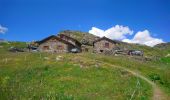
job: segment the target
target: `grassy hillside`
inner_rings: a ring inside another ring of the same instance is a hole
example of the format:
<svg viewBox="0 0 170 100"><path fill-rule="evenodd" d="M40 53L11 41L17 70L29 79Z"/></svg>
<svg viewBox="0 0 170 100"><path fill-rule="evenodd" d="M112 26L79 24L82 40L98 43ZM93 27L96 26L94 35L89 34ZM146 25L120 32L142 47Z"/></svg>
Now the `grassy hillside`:
<svg viewBox="0 0 170 100"><path fill-rule="evenodd" d="M10 42L0 42L0 50L3 51L1 50L6 51L11 47L24 48L28 47L27 46L27 43L25 42L12 42L8 41Z"/></svg>
<svg viewBox="0 0 170 100"><path fill-rule="evenodd" d="M28 99L50 99L71 100L75 99L92 100L96 99L107 100L114 100L112 99L121 100L129 99L131 98L135 100L151 100L154 93L153 88L149 83L142 79L123 69L118 68L111 65L121 66L128 69L133 71L142 75L150 80L154 81L165 93L165 94L170 95L170 63L167 57L162 56L161 55L162 59L148 62L131 59L131 57L126 57L117 56L119 57L111 56L107 56L89 53L71 54L60 54L38 53L27 53L29 52L21 53L11 53L7 51L8 47L13 46L23 47L26 46L26 43L19 43L16 42L8 44L6 43L1 43L2 48L0 48L0 100L4 100L15 99L19 100ZM154 54L153 52L157 53L157 51L150 51L151 48L146 47L146 52ZM140 45L139 48L144 48Z"/></svg>
<svg viewBox="0 0 170 100"><path fill-rule="evenodd" d="M82 43L83 40L86 40L87 41L89 45L93 45L93 41L97 39L99 37L92 35L94 34L92 34L85 32L78 31L64 30L66 31L62 31L58 34L64 34L76 39L77 40Z"/></svg>
<svg viewBox="0 0 170 100"><path fill-rule="evenodd" d="M155 47L156 48L164 50L166 50L170 49L170 42L166 43L157 44Z"/></svg>
<svg viewBox="0 0 170 100"><path fill-rule="evenodd" d="M162 57L166 56L169 52L170 54L170 45L169 43L165 43L161 44L158 45L153 48L154 47L149 47L144 45L134 44L130 44L122 42L121 41L119 46L122 48L130 50L140 50L144 51L145 55L145 56L153 58ZM88 41L90 45L92 45L94 40L98 38L99 37L97 37L92 34L85 32L78 31L64 30L66 31L62 31L58 34L64 34L76 39L80 42L82 42L83 39L84 41L84 39Z"/></svg>
<svg viewBox="0 0 170 100"><path fill-rule="evenodd" d="M137 80L140 80L140 85L134 98L137 100L140 99L149 99L152 95L152 91L151 86L144 81L132 75L132 74L122 70L102 64L96 67L95 64L96 62L90 59L84 58L76 58L74 54L63 55L59 55L63 57L62 60L56 61L55 57L58 55L41 54L35 53L36 54L27 53L17 54L13 53L7 54L1 54L0 56L4 58L8 58L8 62L0 61L0 98L6 100L14 98L19 99L55 99L55 98L64 100L69 99L67 100L78 99L102 99L100 100L107 99L116 99L123 100L127 98L131 98L131 96L136 87ZM78 63L77 59L82 60L81 65ZM44 57L48 57L49 59L45 61Z"/></svg>
<svg viewBox="0 0 170 100"><path fill-rule="evenodd" d="M170 42L166 43L164 43L156 45L154 48L158 49L162 52L164 52L164 54L170 54Z"/></svg>

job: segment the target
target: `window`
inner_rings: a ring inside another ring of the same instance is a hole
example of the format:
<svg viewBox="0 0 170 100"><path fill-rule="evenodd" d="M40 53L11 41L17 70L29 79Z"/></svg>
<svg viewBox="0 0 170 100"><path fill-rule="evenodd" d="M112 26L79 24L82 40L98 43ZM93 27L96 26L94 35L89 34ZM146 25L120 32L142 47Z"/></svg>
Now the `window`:
<svg viewBox="0 0 170 100"><path fill-rule="evenodd" d="M109 48L109 43L105 43L105 48Z"/></svg>
<svg viewBox="0 0 170 100"><path fill-rule="evenodd" d="M59 37L63 39L65 37L63 35L59 35L61 36Z"/></svg>
<svg viewBox="0 0 170 100"><path fill-rule="evenodd" d="M59 45L58 44L57 49L61 49L59 50L63 49L63 45Z"/></svg>
<svg viewBox="0 0 170 100"><path fill-rule="evenodd" d="M49 50L49 46L44 46L43 49L45 50Z"/></svg>

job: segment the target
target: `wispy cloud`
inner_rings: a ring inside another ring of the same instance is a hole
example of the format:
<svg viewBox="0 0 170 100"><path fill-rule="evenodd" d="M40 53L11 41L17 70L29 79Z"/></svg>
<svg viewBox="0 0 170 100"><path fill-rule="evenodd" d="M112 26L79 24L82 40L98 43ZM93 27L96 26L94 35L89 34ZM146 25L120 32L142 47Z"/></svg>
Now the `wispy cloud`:
<svg viewBox="0 0 170 100"><path fill-rule="evenodd" d="M128 39L127 36L133 35L133 31L127 26L118 25L114 26L113 27L106 30L98 29L100 28L92 27L91 31L90 29L89 32L90 33L97 36L102 37L104 36L111 39L115 39L120 40L124 42L131 43L136 43L145 45L153 47L155 45L160 43L164 43L165 42L161 39L152 37L150 34L150 32L148 30L140 31L137 32L132 39Z"/></svg>
<svg viewBox="0 0 170 100"><path fill-rule="evenodd" d="M8 30L9 29L0 25L0 34L5 34Z"/></svg>

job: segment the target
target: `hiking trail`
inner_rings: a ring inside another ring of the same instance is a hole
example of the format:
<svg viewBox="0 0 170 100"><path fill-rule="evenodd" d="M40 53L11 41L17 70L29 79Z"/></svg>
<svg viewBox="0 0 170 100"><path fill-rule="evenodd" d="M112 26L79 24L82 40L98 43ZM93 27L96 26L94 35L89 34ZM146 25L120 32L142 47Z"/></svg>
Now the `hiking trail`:
<svg viewBox="0 0 170 100"><path fill-rule="evenodd" d="M143 80L144 80L151 85L152 85L153 89L153 95L152 100L168 100L168 99L165 93L153 82L144 76L136 72L131 70L124 67L113 65L106 63L104 63L110 66L116 67L117 68L122 69L136 76L137 77L138 77Z"/></svg>

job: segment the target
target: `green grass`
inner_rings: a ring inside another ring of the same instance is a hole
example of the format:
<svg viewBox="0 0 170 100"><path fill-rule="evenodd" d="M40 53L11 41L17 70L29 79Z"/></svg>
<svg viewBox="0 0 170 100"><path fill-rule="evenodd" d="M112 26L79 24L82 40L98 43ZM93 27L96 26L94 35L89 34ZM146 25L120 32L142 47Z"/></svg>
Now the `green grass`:
<svg viewBox="0 0 170 100"><path fill-rule="evenodd" d="M169 64L170 62L170 57L164 57L159 60L163 63L165 63Z"/></svg>
<svg viewBox="0 0 170 100"><path fill-rule="evenodd" d="M169 96L170 94L170 63L165 63L165 61L170 61L168 60L167 59L162 61L162 59L158 60L155 61L155 60L147 62L148 61L141 61L126 57L120 57L122 56L118 57L108 56L92 54L93 55L89 54L89 55L85 55L85 57L93 59L100 61L106 62L114 65L121 66L125 67L126 68L130 69L139 73L145 76L151 80L152 80L162 87ZM153 77L159 77L159 80L153 80Z"/></svg>
<svg viewBox="0 0 170 100"><path fill-rule="evenodd" d="M153 52L151 48L147 48L139 47L144 49L147 55L151 54L152 55L159 54L160 52L161 59L154 60L150 61L142 61L136 60L132 58L121 56L107 56L89 53L71 54L60 54L38 53L11 53L6 50L11 46L15 46L22 47L26 46L26 43L17 43L13 42L9 44L3 43L2 42L3 48L0 48L0 100L6 100L15 99L19 100L32 99L44 99L57 100L55 99L64 100L99 100L121 100L130 99L133 92L136 90L133 100L149 100L152 98L153 90L150 84L147 83L147 82L136 77L130 73L120 69L104 64L107 63L113 65L121 66L127 68L131 70L139 73L143 75L149 79L154 81L168 95L170 95L170 67L169 58L165 58L163 53L162 53L157 49ZM63 57L57 62L56 59L59 55ZM136 87L137 82L139 79L140 85ZM49 57L45 61L44 57Z"/></svg>
<svg viewBox="0 0 170 100"><path fill-rule="evenodd" d="M61 61L56 61L55 58L58 55L45 54L41 54L41 59L39 53L6 53L0 54L1 58L7 58L9 62L5 63L2 59L0 65L0 99L6 100L13 99L21 100L26 99L52 99L71 100L75 99L92 100L96 99L101 100L105 100L120 99L118 100L130 99L132 94L135 89L137 89L134 98L136 100L145 100L149 99L152 95L152 88L149 84L127 72L110 66L106 66L102 63L99 67L94 66L95 61L85 58L79 58L80 62L76 60L76 56L73 54L62 54L63 58ZM136 83L138 79L141 85L136 88ZM44 60L43 57L48 57L48 60ZM80 63L83 64L82 69L79 65Z"/></svg>

